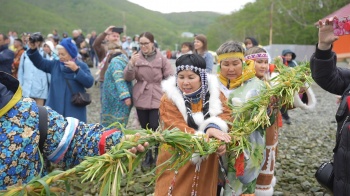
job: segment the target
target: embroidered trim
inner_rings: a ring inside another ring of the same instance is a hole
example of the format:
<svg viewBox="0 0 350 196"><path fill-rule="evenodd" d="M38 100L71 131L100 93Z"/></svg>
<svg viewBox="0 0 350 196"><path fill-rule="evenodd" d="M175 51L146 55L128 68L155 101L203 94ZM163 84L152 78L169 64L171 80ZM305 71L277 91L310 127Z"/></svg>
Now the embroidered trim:
<svg viewBox="0 0 350 196"><path fill-rule="evenodd" d="M245 56L245 59L247 60L254 59L252 60L259 59L268 59L268 57L267 53L255 53L257 54L252 54Z"/></svg>
<svg viewBox="0 0 350 196"><path fill-rule="evenodd" d="M64 156L67 150L68 149L75 132L76 129L79 123L79 120L71 117L67 117L66 120L67 118L68 123L65 129L65 132L58 146L54 152L50 155L48 157L49 160L55 163L59 162Z"/></svg>
<svg viewBox="0 0 350 196"><path fill-rule="evenodd" d="M204 69L191 65L180 65L176 67L176 70L177 72L185 70L189 70L197 72L198 70L198 72L202 72L203 70L206 71L206 69Z"/></svg>

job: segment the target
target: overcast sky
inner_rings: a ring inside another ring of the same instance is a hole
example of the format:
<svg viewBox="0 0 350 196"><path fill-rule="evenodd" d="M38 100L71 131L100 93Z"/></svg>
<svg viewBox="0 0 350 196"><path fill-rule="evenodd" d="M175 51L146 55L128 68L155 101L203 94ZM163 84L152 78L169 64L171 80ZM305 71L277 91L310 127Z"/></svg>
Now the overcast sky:
<svg viewBox="0 0 350 196"><path fill-rule="evenodd" d="M220 13L225 14L229 14L233 11L236 11L242 8L246 3L250 2L254 2L256 0L127 0L150 10L158 11L164 13L178 12L197 11L211 11Z"/></svg>

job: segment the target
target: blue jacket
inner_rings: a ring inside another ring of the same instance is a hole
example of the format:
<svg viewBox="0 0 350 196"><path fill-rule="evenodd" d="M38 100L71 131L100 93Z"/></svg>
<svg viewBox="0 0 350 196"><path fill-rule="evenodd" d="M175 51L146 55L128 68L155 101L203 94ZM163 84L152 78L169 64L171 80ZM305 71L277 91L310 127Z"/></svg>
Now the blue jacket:
<svg viewBox="0 0 350 196"><path fill-rule="evenodd" d="M24 52L21 57L18 72L18 79L21 85L23 94L22 93L23 97L38 98L43 99L47 99L48 95L49 87L49 82L50 74L46 73L39 69L35 67L33 63L29 58L27 54L27 52ZM42 57L44 53L42 49L41 48L39 52Z"/></svg>
<svg viewBox="0 0 350 196"><path fill-rule="evenodd" d="M204 56L201 56L205 59L206 63L206 72L208 73L212 73L212 71L214 64L213 59L214 61L212 54L207 51L202 55Z"/></svg>
<svg viewBox="0 0 350 196"><path fill-rule="evenodd" d="M37 68L47 73L51 73L51 78L50 89L46 104L46 105L51 107L54 110L61 114L65 117L73 117L85 122L86 122L86 107L80 107L76 106L71 103L71 98L74 93L81 92L85 92L85 88L90 88L93 84L94 79L87 65L80 61L76 61L76 63L80 68L78 72L76 73L71 70L58 60L48 60L43 58L35 48L35 50L29 49L27 52L27 54L30 59ZM67 80L69 82L73 92L71 92L67 84Z"/></svg>
<svg viewBox="0 0 350 196"><path fill-rule="evenodd" d="M41 167L38 146L40 136L38 128L39 120L38 108L34 100L27 98L22 98L19 83L15 78L4 72L0 72L0 154L2 155L0 159L0 191L20 182L24 184L39 175ZM86 124L74 118L66 118L51 109L47 107L48 117L48 121L47 138L43 146L44 162L49 161L57 163L60 168L67 169L72 167L83 161L85 156L95 156L101 154L106 150L119 143L122 133L116 130L105 133L104 127L98 124ZM105 138L101 137L104 132L107 137ZM43 173L47 173L45 166Z"/></svg>
<svg viewBox="0 0 350 196"><path fill-rule="evenodd" d="M9 74L13 73L12 72L12 65L14 58L14 52L9 49L8 50L8 45L2 45L4 46L0 46L0 71L3 71Z"/></svg>

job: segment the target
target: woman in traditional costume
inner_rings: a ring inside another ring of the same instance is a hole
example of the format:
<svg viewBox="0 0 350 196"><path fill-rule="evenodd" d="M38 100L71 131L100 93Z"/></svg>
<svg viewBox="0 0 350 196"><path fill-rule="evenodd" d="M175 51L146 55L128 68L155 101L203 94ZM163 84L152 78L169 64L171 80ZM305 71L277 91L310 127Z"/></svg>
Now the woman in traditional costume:
<svg viewBox="0 0 350 196"><path fill-rule="evenodd" d="M274 104L271 104L269 109L270 113L269 112L270 122L271 126L266 128L266 153L263 165L257 179L255 194L258 196L268 196L273 195L274 190L273 189L276 183L276 179L274 176L274 171L276 159L277 151L278 137L279 129L282 125L281 113L276 105L277 101L274 101ZM256 46L251 48L246 51L245 55L245 59L254 61L254 65L256 74L256 77L264 81L269 82L270 76L272 71L270 68L268 61L269 57L265 49Z"/></svg>
<svg viewBox="0 0 350 196"><path fill-rule="evenodd" d="M253 97L258 96L261 91L265 89L265 83L255 76L254 62L251 60L245 61L244 56L244 49L241 43L233 41L228 41L221 45L217 51L220 69L218 75L220 82L220 89L228 98L229 103L235 106L241 106ZM224 195L245 195L254 194L257 178L264 159L265 145L265 130L259 128L250 134L248 140L250 144L250 149L244 149L243 153L239 155L234 164L230 161L228 163L228 170L227 177L228 181L225 185ZM228 160L232 160L233 157L237 157L237 154L226 154ZM233 112L232 116L236 116Z"/></svg>
<svg viewBox="0 0 350 196"><path fill-rule="evenodd" d="M226 121L230 119L230 111L226 103L226 99L219 89L219 84L215 76L206 73L206 64L204 59L198 54L187 54L178 58L176 62L176 75L170 77L166 80L162 82L162 88L164 92L159 109L160 115L160 122L162 130L167 129L177 128L185 132L198 135L204 134L208 137L212 137L229 143L231 139L227 133L229 129ZM216 195L218 178L219 156L224 154L227 146L223 145L218 148L217 153L204 157L194 154L191 161L187 163L177 171L165 170L156 181L155 196L172 195ZM157 164L158 166L168 160L172 155L169 151L169 147L164 144L160 148ZM157 172L164 168L161 167Z"/></svg>

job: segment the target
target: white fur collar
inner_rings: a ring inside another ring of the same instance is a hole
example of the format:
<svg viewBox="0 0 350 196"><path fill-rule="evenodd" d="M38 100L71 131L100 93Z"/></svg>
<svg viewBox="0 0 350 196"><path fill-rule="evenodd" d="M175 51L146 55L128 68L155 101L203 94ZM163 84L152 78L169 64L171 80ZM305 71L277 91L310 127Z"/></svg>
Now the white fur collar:
<svg viewBox="0 0 350 196"><path fill-rule="evenodd" d="M176 80L175 76L172 76L167 79L163 81L162 82L161 86L163 91L167 96L177 107L181 113L185 121L187 122L187 116L185 104L181 91L177 88L176 84ZM220 93L219 82L216 76L217 75L208 74L208 81L210 95L209 102L209 113L211 117L213 117L217 116L223 112L222 105L220 98ZM200 124L204 121L203 116L204 115L200 112L201 113L195 113L193 114L193 118L197 125L200 126Z"/></svg>
<svg viewBox="0 0 350 196"><path fill-rule="evenodd" d="M295 92L294 97L294 107L300 108L304 110L311 110L315 108L317 101L317 100L314 93L313 94L313 90L307 84L304 86L308 87L306 91L306 95L308 99L308 103L303 103L298 93L299 92Z"/></svg>

